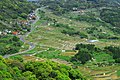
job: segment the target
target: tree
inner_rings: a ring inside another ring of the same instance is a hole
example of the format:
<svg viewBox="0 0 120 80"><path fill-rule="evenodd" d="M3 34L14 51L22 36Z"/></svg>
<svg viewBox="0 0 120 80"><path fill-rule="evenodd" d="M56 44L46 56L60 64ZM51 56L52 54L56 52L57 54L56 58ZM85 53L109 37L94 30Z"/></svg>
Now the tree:
<svg viewBox="0 0 120 80"><path fill-rule="evenodd" d="M22 13L21 16L21 17L26 19L27 18L27 14L26 13Z"/></svg>
<svg viewBox="0 0 120 80"><path fill-rule="evenodd" d="M16 42L19 41L19 38L15 36L13 36L12 40Z"/></svg>
<svg viewBox="0 0 120 80"><path fill-rule="evenodd" d="M27 71L23 73L23 75L25 78L25 80L38 80L36 77L36 75L29 71Z"/></svg>
<svg viewBox="0 0 120 80"><path fill-rule="evenodd" d="M89 51L87 50L89 49L80 49L78 53L72 58L72 60L79 61L83 64L84 64L88 61L92 59L92 57Z"/></svg>

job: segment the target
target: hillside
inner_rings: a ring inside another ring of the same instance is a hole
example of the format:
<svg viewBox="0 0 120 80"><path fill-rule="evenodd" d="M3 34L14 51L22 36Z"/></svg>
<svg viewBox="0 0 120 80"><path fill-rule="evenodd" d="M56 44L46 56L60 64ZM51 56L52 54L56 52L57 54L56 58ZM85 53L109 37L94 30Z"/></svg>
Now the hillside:
<svg viewBox="0 0 120 80"><path fill-rule="evenodd" d="M34 10L36 9L36 5L33 4L28 2L25 0L1 0L0 3L0 45L1 43L0 48L0 53L1 55L12 54L19 52L19 49L20 51L22 47L21 46L23 45L23 41L19 40L19 38L18 33L19 35L21 34L25 34L25 33L30 31L31 25L30 23L28 26L28 14L30 14ZM26 22L27 20L27 25L23 23L19 23L21 22L24 21ZM26 32L25 30L26 28Z"/></svg>
<svg viewBox="0 0 120 80"><path fill-rule="evenodd" d="M32 50L28 52L27 52L23 54L41 58L50 59L57 62L66 64L67 66L70 62L71 64L79 66L79 68L87 78L89 75L97 80L115 79L119 79L119 68L119 55L120 47L119 49L120 44L119 27L116 25L119 25L119 6L114 4L112 4L109 2L106 3L102 2L98 3L91 1L78 3L78 1L72 0L67 1L65 2L61 0L62 1L54 1L48 0L46 1L41 1L40 4L45 6L45 7L39 10L38 15L40 16L40 20L35 24L37 27L33 33L28 36L26 40L30 40L30 41L35 43L36 47ZM73 4L69 5L71 4L69 3L75 3ZM88 5L87 7L85 6ZM79 48L76 47L81 47ZM101 75L99 76L96 75Z"/></svg>
<svg viewBox="0 0 120 80"><path fill-rule="evenodd" d="M12 0L8 3L4 3L8 1L6 0L0 2L2 6L0 8L2 12L0 19L1 19L0 24L0 54L4 57L0 57L1 61L0 64L1 66L0 71L0 78L4 80L5 79L12 79L17 80L22 79L27 80L31 79L32 80L119 80L120 78L120 35L120 26L119 28L120 22L120 9L119 0L61 0L39 0L37 3L33 2L28 2L25 0ZM16 14L9 14L14 13Z"/></svg>
<svg viewBox="0 0 120 80"><path fill-rule="evenodd" d="M20 25L14 24L19 20L26 20L27 19L27 15L31 12L33 11L31 10L35 10L36 6L33 4L29 3L25 0L1 0L0 3L0 21L1 25L0 26L4 25L5 26L1 27L2 29L3 27L4 31L6 26L6 29L13 30L15 29L16 31L16 28L20 28L18 26ZM12 26L10 29L7 25L2 24L3 21L5 23Z"/></svg>
<svg viewBox="0 0 120 80"><path fill-rule="evenodd" d="M26 18L27 17L27 13L28 15L33 9L34 11L35 7L33 4L31 4L24 0L1 0L0 3L0 13L1 11L0 16L0 20L7 21L11 21L9 20L20 18L21 17L22 18Z"/></svg>
<svg viewBox="0 0 120 80"><path fill-rule="evenodd" d="M79 79L86 80L86 78L77 70L79 69L73 69L72 67L61 64L58 64L54 62L49 61L45 61L41 62L37 61L24 62L23 58L19 57L20 56L16 57L13 57L13 59L5 59L0 56L0 79L3 80L22 80L20 79L27 80L48 80L46 79L53 80L53 79L57 80L66 79L64 80Z"/></svg>

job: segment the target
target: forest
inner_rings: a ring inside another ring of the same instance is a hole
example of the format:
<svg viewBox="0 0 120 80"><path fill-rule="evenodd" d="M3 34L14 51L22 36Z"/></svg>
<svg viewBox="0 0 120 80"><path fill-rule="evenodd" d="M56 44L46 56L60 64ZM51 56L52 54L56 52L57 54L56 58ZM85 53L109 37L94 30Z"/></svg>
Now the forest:
<svg viewBox="0 0 120 80"><path fill-rule="evenodd" d="M78 69L75 69L69 66L67 66L63 64L59 64L54 62L48 61L41 62L37 61L24 62L23 58L18 56L14 57L11 58L13 59L4 59L4 58L0 56L0 79L5 80L22 80L20 79L25 80L48 80L46 79L53 80L78 80L76 79L81 80L86 80L86 78L81 74L83 73L80 73Z"/></svg>

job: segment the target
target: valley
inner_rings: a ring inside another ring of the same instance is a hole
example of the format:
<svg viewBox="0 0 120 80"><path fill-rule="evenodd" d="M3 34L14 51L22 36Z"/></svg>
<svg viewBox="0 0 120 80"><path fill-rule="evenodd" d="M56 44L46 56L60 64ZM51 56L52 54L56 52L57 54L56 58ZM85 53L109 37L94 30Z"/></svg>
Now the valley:
<svg viewBox="0 0 120 80"><path fill-rule="evenodd" d="M16 23L17 19L14 24L10 24L9 19L5 21L0 20L0 27L7 26L7 28L3 28L1 30L0 40L1 44L0 49L0 55L1 53L0 60L1 60L0 65L4 65L6 71L10 69L13 70L8 74L12 76L7 76L0 75L0 79L8 79L13 80L11 79L21 80L13 76L14 72L18 77L17 70L19 74L19 78L23 78L25 80L119 80L120 78L120 45L119 20L120 22L119 13L120 12L119 5L119 1L114 3L108 2L105 0L95 0L95 2L91 0L86 2L85 1L69 0L71 1L65 0L58 1L56 0L41 0L36 2L38 3L33 2L29 2L30 5L35 4L36 8L26 15L19 15L25 19L20 20ZM6 29L12 33L3 34L2 30L6 32ZM4 70L1 66L0 70L2 70L0 74L3 74ZM104 5L104 1L107 3ZM72 5L71 2L75 2ZM19 34L15 34L16 31ZM3 17L1 18L6 20ZM19 24L19 28L17 28L18 26ZM7 74L7 72L4 73Z"/></svg>

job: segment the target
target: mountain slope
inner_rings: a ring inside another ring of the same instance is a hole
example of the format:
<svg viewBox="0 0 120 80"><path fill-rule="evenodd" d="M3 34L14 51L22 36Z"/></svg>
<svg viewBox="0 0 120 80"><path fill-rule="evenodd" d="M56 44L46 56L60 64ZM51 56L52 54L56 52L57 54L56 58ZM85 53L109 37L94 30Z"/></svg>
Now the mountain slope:
<svg viewBox="0 0 120 80"><path fill-rule="evenodd" d="M23 17L22 18L26 17L26 16L22 14L28 14L31 10L35 9L35 6L32 4L31 4L24 0L1 0L0 3L0 13L1 11L0 16L0 20L4 20L5 22L5 20L16 19L19 17Z"/></svg>
<svg viewBox="0 0 120 80"><path fill-rule="evenodd" d="M24 19L25 20L26 19L28 14L37 7L35 5L30 3L25 0L1 0L0 3L0 20L4 22L2 23L5 23L12 26L13 30L16 26L19 26L15 24L18 18L20 19L18 20ZM2 25L0 26L4 25L4 26L0 28L3 28L3 30L5 29L9 29L9 27L1 23ZM1 29L0 31L2 31Z"/></svg>

